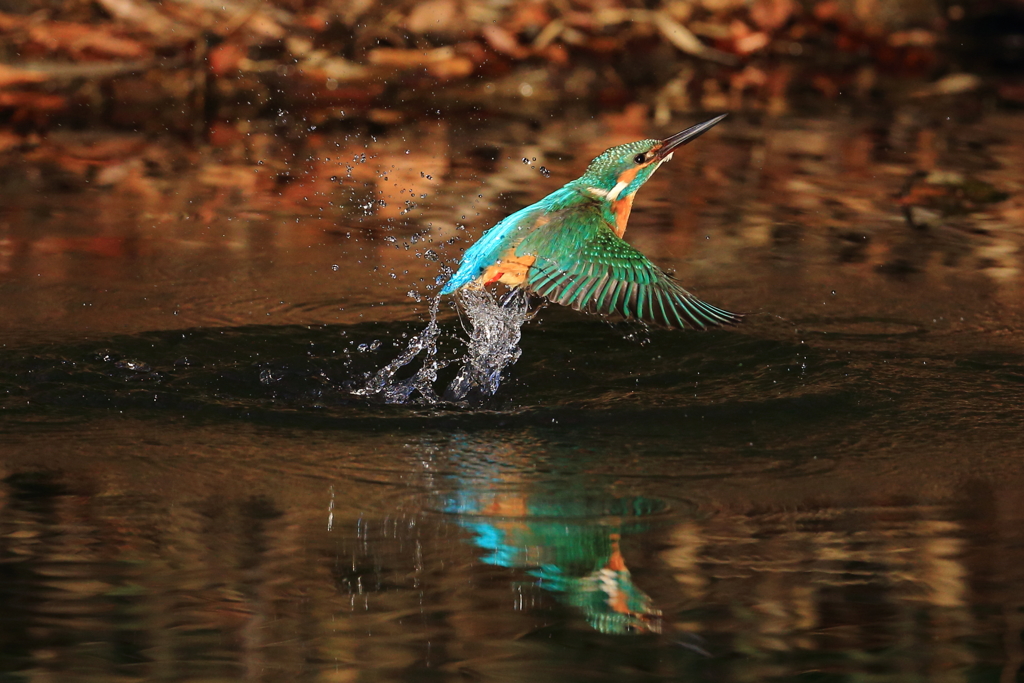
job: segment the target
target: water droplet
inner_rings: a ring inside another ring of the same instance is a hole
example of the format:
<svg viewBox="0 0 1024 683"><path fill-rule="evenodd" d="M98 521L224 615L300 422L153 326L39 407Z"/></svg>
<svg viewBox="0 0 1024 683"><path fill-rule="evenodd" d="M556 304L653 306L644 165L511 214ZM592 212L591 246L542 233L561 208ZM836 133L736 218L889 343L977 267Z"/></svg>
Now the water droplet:
<svg viewBox="0 0 1024 683"><path fill-rule="evenodd" d="M545 177L550 177L551 175L551 171L544 166L541 166L539 170L540 173Z"/></svg>
<svg viewBox="0 0 1024 683"><path fill-rule="evenodd" d="M337 264L332 264L331 268L332 268L333 271L338 271L340 270L340 266Z"/></svg>
<svg viewBox="0 0 1024 683"><path fill-rule="evenodd" d="M259 379L260 383L267 385L281 381L284 377L283 373L277 372L270 368L263 368L260 372Z"/></svg>
<svg viewBox="0 0 1024 683"><path fill-rule="evenodd" d="M147 364L141 361L135 360L123 360L115 362L115 367L136 372L151 372L151 367Z"/></svg>

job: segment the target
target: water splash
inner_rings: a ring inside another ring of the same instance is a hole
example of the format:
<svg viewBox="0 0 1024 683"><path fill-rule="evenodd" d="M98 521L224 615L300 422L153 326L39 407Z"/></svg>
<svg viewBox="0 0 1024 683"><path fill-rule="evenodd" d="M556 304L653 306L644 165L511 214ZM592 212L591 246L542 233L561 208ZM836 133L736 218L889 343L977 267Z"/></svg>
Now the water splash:
<svg viewBox="0 0 1024 683"><path fill-rule="evenodd" d="M462 366L444 394L445 400L456 402L481 398L494 395L500 386L503 370L516 362L522 354L519 345L522 326L532 317L528 296L522 290L514 289L499 302L488 290L461 290L460 298L469 321L467 350Z"/></svg>
<svg viewBox="0 0 1024 683"><path fill-rule="evenodd" d="M484 290L461 290L457 296L465 317L462 328L468 338L460 340L466 344L466 352L458 361L461 367L440 396L435 389L439 372L457 360L443 358L438 352L438 343L443 334L437 320L441 296L436 297L431 304L429 322L425 329L411 338L404 350L393 360L374 374L363 387L353 391L355 395L379 398L390 404L405 404L416 401L430 405L445 403L464 404L477 402L496 393L501 384L503 371L515 363L521 355L519 344L522 326L532 318L528 295L519 290L513 290L499 301L491 292ZM396 378L401 370L414 362L423 353L421 364L412 375L403 379Z"/></svg>
<svg viewBox="0 0 1024 683"><path fill-rule="evenodd" d="M440 328L437 322L437 316L440 303L440 295L431 302L429 323L423 331L412 337L406 347L399 356L378 371L374 375L363 387L352 392L355 395L380 397L388 404L404 404L409 402L414 394L418 392L426 403L435 404L441 401L432 387L437 378L437 371L450 364L437 356L437 342L440 336ZM401 380L395 378L400 370L411 363L425 350L422 364L412 376Z"/></svg>

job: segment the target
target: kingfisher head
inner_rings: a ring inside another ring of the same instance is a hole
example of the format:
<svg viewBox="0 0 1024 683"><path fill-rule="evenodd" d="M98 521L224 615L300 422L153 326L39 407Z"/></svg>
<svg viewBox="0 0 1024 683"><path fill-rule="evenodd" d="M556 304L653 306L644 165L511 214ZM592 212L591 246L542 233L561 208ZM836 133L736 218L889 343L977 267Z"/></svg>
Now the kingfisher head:
<svg viewBox="0 0 1024 683"><path fill-rule="evenodd" d="M582 177L577 181L583 191L599 199L604 199L613 203L628 199L630 204L634 194L664 162L671 158L674 150L698 137L724 119L728 114L723 114L671 136L663 140L649 139L610 148L594 159Z"/></svg>

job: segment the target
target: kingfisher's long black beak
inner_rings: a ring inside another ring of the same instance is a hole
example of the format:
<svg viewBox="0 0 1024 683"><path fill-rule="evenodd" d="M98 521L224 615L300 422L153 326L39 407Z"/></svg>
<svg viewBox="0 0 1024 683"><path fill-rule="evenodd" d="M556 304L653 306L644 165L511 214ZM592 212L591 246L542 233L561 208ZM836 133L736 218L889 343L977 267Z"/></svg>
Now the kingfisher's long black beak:
<svg viewBox="0 0 1024 683"><path fill-rule="evenodd" d="M659 158L664 158L673 152L673 150L695 139L727 117L728 114L723 114L714 118L686 129L663 140L661 148L656 153Z"/></svg>

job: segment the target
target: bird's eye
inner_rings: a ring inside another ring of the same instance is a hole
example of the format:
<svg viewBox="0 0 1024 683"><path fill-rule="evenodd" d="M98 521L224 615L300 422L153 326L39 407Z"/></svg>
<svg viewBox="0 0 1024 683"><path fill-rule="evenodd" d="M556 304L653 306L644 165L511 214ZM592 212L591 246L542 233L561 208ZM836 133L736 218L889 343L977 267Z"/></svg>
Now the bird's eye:
<svg viewBox="0 0 1024 683"><path fill-rule="evenodd" d="M636 164L643 164L646 160L646 155L642 153L635 156L634 160Z"/></svg>

